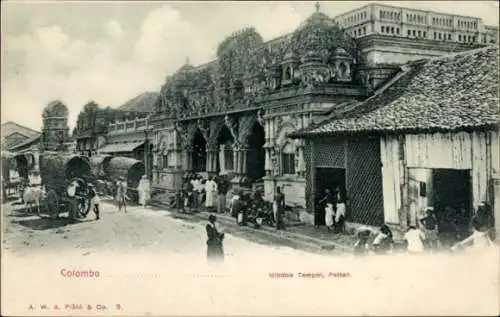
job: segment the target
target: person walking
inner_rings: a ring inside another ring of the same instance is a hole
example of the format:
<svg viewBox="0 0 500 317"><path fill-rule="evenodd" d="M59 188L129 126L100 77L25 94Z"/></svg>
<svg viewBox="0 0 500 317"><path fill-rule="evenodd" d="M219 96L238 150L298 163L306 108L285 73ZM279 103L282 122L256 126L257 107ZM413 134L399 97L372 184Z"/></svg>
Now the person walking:
<svg viewBox="0 0 500 317"><path fill-rule="evenodd" d="M207 240L207 259L210 261L223 261L224 257L223 244L224 234L218 225L216 215L209 215L208 222L206 226Z"/></svg>
<svg viewBox="0 0 500 317"><path fill-rule="evenodd" d="M278 185L276 188L276 193L274 198L274 202L273 206L275 213L276 230L285 230L284 218L285 202L285 196L281 191L281 189Z"/></svg>
<svg viewBox="0 0 500 317"><path fill-rule="evenodd" d="M139 196L139 204L145 207L150 198L150 183L146 175L143 175L141 179L137 188Z"/></svg>
<svg viewBox="0 0 500 317"><path fill-rule="evenodd" d="M124 212L126 212L126 208L127 190L127 185L124 178L120 177L118 182L117 185L117 200L118 210L120 213L123 207Z"/></svg>

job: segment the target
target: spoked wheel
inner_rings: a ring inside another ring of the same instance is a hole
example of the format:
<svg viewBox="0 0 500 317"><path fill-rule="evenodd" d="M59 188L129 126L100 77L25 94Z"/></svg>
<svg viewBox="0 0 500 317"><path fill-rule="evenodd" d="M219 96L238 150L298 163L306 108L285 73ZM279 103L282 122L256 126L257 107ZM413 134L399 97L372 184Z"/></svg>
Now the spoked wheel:
<svg viewBox="0 0 500 317"><path fill-rule="evenodd" d="M77 201L77 212L80 217L85 218L87 218L86 217L90 211L90 199L84 198L79 198Z"/></svg>

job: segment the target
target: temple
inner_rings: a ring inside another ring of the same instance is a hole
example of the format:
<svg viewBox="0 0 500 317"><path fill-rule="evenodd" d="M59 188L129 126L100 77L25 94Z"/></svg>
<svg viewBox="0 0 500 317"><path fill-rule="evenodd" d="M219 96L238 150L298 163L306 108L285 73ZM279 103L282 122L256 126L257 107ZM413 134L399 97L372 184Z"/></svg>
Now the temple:
<svg viewBox="0 0 500 317"><path fill-rule="evenodd" d="M413 37L406 17L399 7L401 22L397 28L399 37L391 33L393 26L387 25L380 29L379 22L385 19L387 8L372 5L360 8L359 23L351 24L351 11L334 19L321 12L320 6L316 4L314 13L293 32L267 42L252 28L243 29L226 38L218 47L216 60L196 67L188 62L165 80L149 122L153 127L154 140L153 155L153 185L159 189L173 192L181 186L183 176L190 173L200 173L208 175L225 174L231 176L233 187L263 186L265 199L271 200L276 186L282 186L287 197L287 203L305 208L307 188L306 171L307 154L304 150L305 144L303 139L290 139L288 135L332 115L341 116L355 105L373 95L396 75L402 65L410 61L478 48L487 45L477 40L465 43L451 41L434 39L427 33L425 39ZM354 34L353 26L360 26L360 31ZM408 28L410 36L405 36ZM427 12L426 21L431 14Z"/></svg>

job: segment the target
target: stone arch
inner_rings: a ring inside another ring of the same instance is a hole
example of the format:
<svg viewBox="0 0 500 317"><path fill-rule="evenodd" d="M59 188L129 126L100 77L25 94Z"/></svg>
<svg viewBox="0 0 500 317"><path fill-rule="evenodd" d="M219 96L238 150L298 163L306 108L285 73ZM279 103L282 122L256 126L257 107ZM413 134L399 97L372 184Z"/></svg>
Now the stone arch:
<svg viewBox="0 0 500 317"><path fill-rule="evenodd" d="M185 140L184 146L190 146L193 144L194 138L196 133L199 129L197 125L193 123L190 123L185 130L185 136L184 140Z"/></svg>
<svg viewBox="0 0 500 317"><path fill-rule="evenodd" d="M207 153L207 140L202 131L199 127L196 127L192 137L192 140L190 144L192 152L191 153L193 171L198 172L202 172L206 171Z"/></svg>
<svg viewBox="0 0 500 317"><path fill-rule="evenodd" d="M221 119L217 119L210 122L210 136L207 144L216 145L218 136L226 125L226 124L223 118L219 118Z"/></svg>
<svg viewBox="0 0 500 317"><path fill-rule="evenodd" d="M260 123L258 122L256 114L252 114L252 115L242 117L240 121L238 135L238 142L242 144L246 144L248 142L248 138L249 138L256 123L260 125Z"/></svg>
<svg viewBox="0 0 500 317"><path fill-rule="evenodd" d="M265 174L265 130L258 118L256 113L251 114L240 119L238 142L242 145L244 152L246 165L245 168L249 181L254 182L262 178Z"/></svg>

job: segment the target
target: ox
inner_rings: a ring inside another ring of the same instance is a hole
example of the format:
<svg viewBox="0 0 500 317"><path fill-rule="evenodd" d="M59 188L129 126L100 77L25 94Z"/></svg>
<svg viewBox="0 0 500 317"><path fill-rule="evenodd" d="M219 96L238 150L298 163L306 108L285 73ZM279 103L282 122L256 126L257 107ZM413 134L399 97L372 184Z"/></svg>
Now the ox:
<svg viewBox="0 0 500 317"><path fill-rule="evenodd" d="M25 204L25 211L33 212L31 211L35 204L37 209L37 214L40 214L40 202L45 198L46 194L45 189L41 187L26 187L23 193L23 200Z"/></svg>

